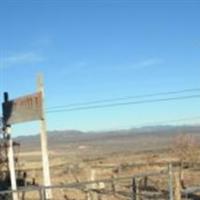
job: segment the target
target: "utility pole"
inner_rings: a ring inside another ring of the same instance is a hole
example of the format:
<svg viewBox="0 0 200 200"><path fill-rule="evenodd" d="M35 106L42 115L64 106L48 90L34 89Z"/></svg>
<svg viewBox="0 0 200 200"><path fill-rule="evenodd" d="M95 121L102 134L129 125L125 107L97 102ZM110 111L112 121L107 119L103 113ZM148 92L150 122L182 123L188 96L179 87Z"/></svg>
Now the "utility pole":
<svg viewBox="0 0 200 200"><path fill-rule="evenodd" d="M45 117L44 106L44 87L43 78L41 74L37 76L37 86L38 92L41 92L42 96L42 118L40 121L40 133L41 143L42 157L43 175L44 186L51 186L50 174L49 165L48 152L47 135L46 121ZM45 192L45 198L48 199L52 199L52 193L51 189L46 189Z"/></svg>
<svg viewBox="0 0 200 200"><path fill-rule="evenodd" d="M4 138L5 139L7 146L7 151L8 163L10 178L11 183L11 187L12 191L17 191L17 185L16 181L15 166L14 156L13 147L13 142L11 136L11 127L8 123L7 125L7 121L5 117L6 114L4 108L3 109L3 120ZM5 92L4 95L4 103L8 103L9 100L8 93ZM12 195L13 200L18 200L18 194L15 192L13 192Z"/></svg>

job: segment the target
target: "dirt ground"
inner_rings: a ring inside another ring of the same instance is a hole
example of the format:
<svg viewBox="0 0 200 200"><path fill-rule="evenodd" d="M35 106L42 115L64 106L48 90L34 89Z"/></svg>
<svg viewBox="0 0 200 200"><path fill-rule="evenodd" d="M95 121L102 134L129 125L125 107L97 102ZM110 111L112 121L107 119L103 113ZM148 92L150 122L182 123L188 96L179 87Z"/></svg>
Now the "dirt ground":
<svg viewBox="0 0 200 200"><path fill-rule="evenodd" d="M130 176L130 180L115 182L115 191L119 191L115 194L113 192L113 183L99 185L93 187L102 187L102 192L100 199L104 200L127 199L131 199L131 177L141 173L150 173L161 172L167 170L167 163L179 161L179 159L175 153L169 148L149 150L141 151L143 150L136 151L129 143L129 148L124 148L120 147L118 151L117 148L107 146L101 149L99 145L95 146L93 142L91 145L87 142L87 143L72 144L68 144L60 147L58 146L50 146L49 149L50 168L52 184L55 185L61 185L71 183L78 183L80 182L116 178ZM37 148L30 151L23 149L19 154L19 161L18 168L28 171L28 181L31 182L33 178L35 179L37 184L42 185L41 155L39 149ZM88 186L84 186L84 188L78 189L57 189L53 190L54 197L56 200L67 199L71 200L74 199L89 199L87 191ZM184 180L186 186L195 186L199 184L200 176L200 169L193 167L185 167L184 172ZM159 177L149 177L149 182L151 186L157 188L159 191L168 189L168 176L163 176ZM27 195L33 198L31 199L39 199L35 193ZM167 199L167 197L156 197L155 195L154 199ZM178 172L179 168L176 166L174 170ZM93 197L94 199L98 197Z"/></svg>

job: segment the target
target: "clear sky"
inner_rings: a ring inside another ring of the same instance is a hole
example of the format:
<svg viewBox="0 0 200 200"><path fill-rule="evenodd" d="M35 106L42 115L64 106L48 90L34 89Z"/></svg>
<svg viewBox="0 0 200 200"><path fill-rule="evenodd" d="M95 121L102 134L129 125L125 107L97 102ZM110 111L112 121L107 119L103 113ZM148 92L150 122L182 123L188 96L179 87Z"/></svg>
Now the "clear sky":
<svg viewBox="0 0 200 200"><path fill-rule="evenodd" d="M42 1L8 0L0 2L0 92L8 91L11 98L34 92L36 88L36 76L38 72L43 72L45 79L46 107L103 99L177 90L200 87L200 1L158 0L151 1L141 0L118 0L114 1L104 0L66 1L57 0ZM200 99L191 99L179 101L136 105L58 113L47 114L48 130L61 129L102 130L120 128L128 128L159 121L170 121L171 119L188 118L200 115ZM13 126L16 134L28 134L38 132L36 123ZM196 123L196 121L191 121L187 123Z"/></svg>

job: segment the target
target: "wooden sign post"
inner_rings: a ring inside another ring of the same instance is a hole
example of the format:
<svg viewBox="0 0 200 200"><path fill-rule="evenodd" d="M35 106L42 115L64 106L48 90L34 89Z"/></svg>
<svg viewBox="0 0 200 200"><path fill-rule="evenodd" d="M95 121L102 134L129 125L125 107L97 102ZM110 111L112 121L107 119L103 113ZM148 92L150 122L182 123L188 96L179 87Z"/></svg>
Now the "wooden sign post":
<svg viewBox="0 0 200 200"><path fill-rule="evenodd" d="M13 148L13 144L10 132L12 124L21 123L38 120L40 121L40 132L41 144L42 158L43 174L44 186L51 186L50 173L49 166L47 138L46 122L44 108L44 88L42 76L41 75L37 77L37 87L38 92L11 100L8 99L8 95L6 92L4 95L4 101L2 105L3 111L3 117L5 136L6 140L8 144L8 150L7 154L9 162L9 166L12 190L16 190L17 188L15 170L14 161ZM52 199L52 193L51 189L45 189L45 199ZM17 194L15 191L13 194L13 200L18 200Z"/></svg>
<svg viewBox="0 0 200 200"><path fill-rule="evenodd" d="M174 200L174 193L173 188L174 190L173 185L173 172L172 165L173 164L169 163L168 168L168 182L169 196L169 200Z"/></svg>
<svg viewBox="0 0 200 200"><path fill-rule="evenodd" d="M13 191L16 191L17 189L16 177L15 170L15 165L13 149L13 141L11 137L11 127L7 126L6 131L8 139L8 155L9 167L10 173L11 187ZM15 192L12 193L13 200L18 200L18 194Z"/></svg>
<svg viewBox="0 0 200 200"><path fill-rule="evenodd" d="M4 118L3 120L4 132L5 139L7 144L7 149L8 165L10 173L10 175L11 187L12 191L16 191L17 189L16 177L15 170L14 154L13 151L13 142L11 136L11 127ZM12 195L12 199L14 200L18 200L18 196L16 192L13 192ZM8 102L8 93L4 93L4 103Z"/></svg>
<svg viewBox="0 0 200 200"><path fill-rule="evenodd" d="M41 142L42 158L43 172L43 176L44 186L51 186L50 173L49 166L48 151L47 136L46 125L46 121L44 111L44 88L43 79L42 75L38 75L37 79L38 91L39 92L41 92L42 98L42 103L43 101L42 108L42 118L40 121L40 134ZM45 191L45 195L46 199L52 199L52 193L51 189L46 189Z"/></svg>

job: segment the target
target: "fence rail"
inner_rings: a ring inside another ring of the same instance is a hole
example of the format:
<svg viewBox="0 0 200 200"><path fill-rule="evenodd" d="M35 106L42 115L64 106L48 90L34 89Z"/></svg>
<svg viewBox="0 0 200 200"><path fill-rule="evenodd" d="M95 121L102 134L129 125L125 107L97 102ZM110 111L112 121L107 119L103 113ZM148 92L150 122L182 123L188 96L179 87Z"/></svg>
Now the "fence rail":
<svg viewBox="0 0 200 200"><path fill-rule="evenodd" d="M76 189L81 190L87 193L87 192L90 193L90 191L95 192L100 194L101 193L97 189L90 187L91 185L96 184L104 183L105 184L119 183L121 181L129 181L130 184L128 188L129 188L129 193L121 192L123 191L118 192L118 196L126 196L125 200L126 199L135 200L141 200L140 196L144 196L148 193L143 191L142 190L138 184L141 179L143 179L143 181L144 187L148 188L147 185L147 177L152 177L167 176L166 178L168 185L168 186L164 192L160 190L163 194L164 197L161 199L165 199L174 200L174 196L173 194L177 191L175 187L176 187L173 180L172 182L173 176L173 171L172 167L169 167L168 170L164 170L159 172L143 173L137 174L133 176L128 176L120 177L109 179L104 179L92 181L88 181L71 183L59 185L45 186L35 186L19 187L18 190L13 191L13 190L0 191L0 197L3 196L11 196L12 193L22 194L20 199L25 200L26 200L25 195L25 193L32 192L37 192L39 197L38 198L34 198L32 199L48 200L45 196L45 191L49 189L55 190L60 189L58 190L65 189ZM180 194L185 195L183 196L188 197L191 193L195 193L200 191L200 187L191 187L193 188L188 188L183 190L182 191L180 187ZM94 198L88 197L84 199L91 200L95 200L99 198ZM65 196L60 199L72 200L71 199ZM58 198L55 199L58 200Z"/></svg>
<svg viewBox="0 0 200 200"><path fill-rule="evenodd" d="M34 191L39 193L40 197L41 200L44 200L45 198L44 194L45 194L44 190L50 189L54 190L55 189L71 189L75 188L76 189L80 189L87 188L88 185L90 185L102 183L110 183L122 181L129 180L131 180L143 177L154 176L159 176L168 172L164 171L161 171L163 172L154 173L156 172L148 173L144 173L138 174L134 176L128 176L115 178L109 179L104 179L92 181L88 181L76 183L72 183L59 185L47 186L35 186L21 187L17 189L19 190L12 190L0 191L0 195L9 195L7 194L17 193L32 192ZM134 191L134 190L135 189L131 190Z"/></svg>

